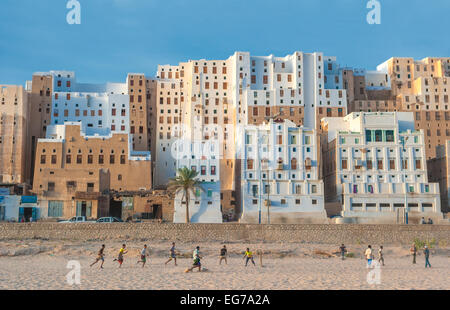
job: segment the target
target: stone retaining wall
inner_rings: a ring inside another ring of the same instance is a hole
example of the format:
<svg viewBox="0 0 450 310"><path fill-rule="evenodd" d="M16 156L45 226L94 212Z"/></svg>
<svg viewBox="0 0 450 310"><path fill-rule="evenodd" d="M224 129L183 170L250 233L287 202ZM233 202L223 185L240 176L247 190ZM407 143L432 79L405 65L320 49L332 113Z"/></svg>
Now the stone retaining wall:
<svg viewBox="0 0 450 310"><path fill-rule="evenodd" d="M297 225L293 224L267 225L243 224L203 224L143 223L125 223L101 224L97 223L85 224L39 223L0 223L0 240L10 240L37 239L83 241L108 240L122 241L129 240L157 240L203 242L207 241L228 242L250 241L255 242L288 242L332 244L346 243L351 244L411 244L415 238L431 241L433 238L438 243L445 246L450 244L450 225L365 225L347 224L343 225L329 224L311 224Z"/></svg>

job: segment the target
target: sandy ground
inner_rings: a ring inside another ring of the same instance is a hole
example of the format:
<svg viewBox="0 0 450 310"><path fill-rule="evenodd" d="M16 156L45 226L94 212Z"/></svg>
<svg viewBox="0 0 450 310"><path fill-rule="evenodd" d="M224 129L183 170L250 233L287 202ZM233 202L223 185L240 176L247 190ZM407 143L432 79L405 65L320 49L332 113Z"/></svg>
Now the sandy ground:
<svg viewBox="0 0 450 310"><path fill-rule="evenodd" d="M450 248L434 248L430 260L432 265L432 269L424 269L424 255L417 256L417 265L412 265L412 258L408 254L408 247L385 247L385 265L380 272L380 284L368 284L367 279L368 270L362 256L365 246L361 245L346 246L355 257L343 261L337 257L317 254L317 250L329 253L336 251L337 246L285 243L287 244L241 244L237 243L227 244L229 251L228 265L218 265L218 253L221 245L216 243L206 243L201 245L202 261L204 272L184 273L185 269L192 264L191 254L196 244L181 243L177 245L177 249L181 254L176 267L173 262L165 265L171 243L153 243L146 241L150 249L150 256L144 269L136 264L140 250L144 242L135 242L127 244L130 253L126 254L123 267L119 270L117 262L113 262L121 243L107 244L104 269L99 269L99 265L90 268L89 264L94 261L101 244L92 242L81 244L34 241L16 241L0 242L0 289L143 289L147 290L182 289L219 289L223 290L246 289L333 289L448 289L450 282ZM81 265L81 285L67 285L66 276L69 271L66 264L71 260L78 260ZM251 265L246 268L242 255L248 245L255 253L257 249L264 250L263 267L260 266L259 257L255 257L256 267Z"/></svg>

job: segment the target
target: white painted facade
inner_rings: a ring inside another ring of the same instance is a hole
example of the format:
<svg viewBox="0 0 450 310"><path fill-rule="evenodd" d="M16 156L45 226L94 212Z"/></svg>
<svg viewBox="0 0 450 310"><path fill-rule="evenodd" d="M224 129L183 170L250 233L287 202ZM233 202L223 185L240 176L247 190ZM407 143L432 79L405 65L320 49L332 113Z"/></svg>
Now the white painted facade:
<svg viewBox="0 0 450 310"><path fill-rule="evenodd" d="M199 172L197 179L202 182L201 186L203 190L197 190L194 192L190 193L189 209L190 223L222 223L223 219L221 207L220 190L220 163L218 157L215 155L219 146L217 142L204 145L204 142L200 141L197 143L191 143L186 142L182 144L175 144L174 148L177 153L177 169L185 167ZM182 191L175 195L174 206L174 223L186 223L186 203ZM200 148L196 151L196 147ZM204 151L199 151L201 148Z"/></svg>
<svg viewBox="0 0 450 310"><path fill-rule="evenodd" d="M349 114L343 118L324 118L321 123L328 128L328 142L335 140L335 148L330 155L336 161L336 195L330 201L339 201L343 207L342 216L352 221L363 223L379 222L388 223L395 223L397 219L397 209L403 212L406 204L409 218L416 220L421 217L438 219L442 218L439 194L439 183L428 183L428 180L423 131L415 131L413 114L408 112L376 112L368 113L361 112Z"/></svg>
<svg viewBox="0 0 450 310"><path fill-rule="evenodd" d="M63 124L66 122L81 122L83 131L90 135L98 134L103 135L107 135L111 132L124 133L130 133L129 118L129 99L127 83L84 84L76 81L75 73L70 71L51 71L47 73L35 73L35 75L52 75L53 79L52 108L51 125Z"/></svg>
<svg viewBox="0 0 450 310"><path fill-rule="evenodd" d="M247 223L326 223L327 219L324 207L324 189L322 180L317 179L319 175L317 159L317 138L314 130L307 129L303 127L298 127L292 122L287 120L283 122L272 122L257 126L249 125L242 130L240 147L241 165L241 201L243 210L240 222Z"/></svg>
<svg viewBox="0 0 450 310"><path fill-rule="evenodd" d="M242 89L244 95L241 113L238 123L247 124L249 109L254 106L288 106L294 109L300 107L304 108L304 126L310 128L316 128L317 107L339 107L346 109L346 91L342 86L342 75L335 57L324 56L320 53L304 53L298 51L285 57L265 56L252 56L248 53L238 52L233 57L238 61L236 71L244 76L242 85L234 85L234 89L238 90ZM289 111L283 111L286 115Z"/></svg>
<svg viewBox="0 0 450 310"><path fill-rule="evenodd" d="M178 66L163 65L165 66L158 66L157 76L160 78L157 81L157 90L156 111L152 112L156 114L156 136L155 161L154 174L153 178L154 182L154 186L166 186L171 178L176 177L176 159L172 152L173 144L180 139L181 129L181 122L182 104L181 100L183 92L179 78L180 71Z"/></svg>
<svg viewBox="0 0 450 310"><path fill-rule="evenodd" d="M9 195L0 195L0 221L17 222L22 222L22 216L20 216L24 214L24 209L30 209L29 215L27 211L27 217L26 221L29 221L29 217L32 216L34 221L42 218L46 218L45 210L41 210L39 203L37 201L29 203L23 200L27 196Z"/></svg>
<svg viewBox="0 0 450 310"><path fill-rule="evenodd" d="M371 90L390 90L391 88L391 81L390 77L387 72L377 71L365 71L365 75L366 89Z"/></svg>
<svg viewBox="0 0 450 310"><path fill-rule="evenodd" d="M265 56L251 56L249 52L236 52L226 60L191 60L176 66L166 65L158 66L157 76L159 80L158 93L157 108L158 132L156 140L157 149L154 181L155 185L166 185L169 179L175 175L175 162L170 150L174 142L180 139L197 140L215 139L220 142L220 152L219 156L221 160L234 160L236 156L235 143L237 137L235 132L238 126L248 125L248 113L253 106L281 106L286 109L304 108L305 127L316 128L317 111L316 107L342 107L344 112L346 108L346 92L342 87L342 76L335 57L326 57L321 53L310 53L296 52L285 57ZM168 110L174 115L180 114L180 126L167 124ZM180 104L178 110L173 103L176 97ZM167 98L171 96L175 96L167 105ZM236 188L233 180L231 188ZM166 136L170 132L170 139ZM286 114L290 112L282 110ZM162 83L165 87L161 88Z"/></svg>

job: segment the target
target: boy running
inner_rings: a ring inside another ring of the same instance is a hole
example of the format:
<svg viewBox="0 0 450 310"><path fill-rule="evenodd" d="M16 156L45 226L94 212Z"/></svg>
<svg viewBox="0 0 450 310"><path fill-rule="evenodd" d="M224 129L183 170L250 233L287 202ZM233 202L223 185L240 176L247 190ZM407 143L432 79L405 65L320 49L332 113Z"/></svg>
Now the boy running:
<svg viewBox="0 0 450 310"><path fill-rule="evenodd" d="M165 263L166 266L167 264L168 263L173 259L176 267L177 265L176 254L175 241L174 243L173 241L172 246L170 250L170 254L169 258Z"/></svg>
<svg viewBox="0 0 450 310"><path fill-rule="evenodd" d="M201 261L200 261L202 257L200 255L200 248L198 245L195 250L193 252L193 266L190 268L186 270L186 272L190 272L194 270L192 269L198 268L198 271L201 272Z"/></svg>
<svg viewBox="0 0 450 310"><path fill-rule="evenodd" d="M431 269L431 265L429 261L430 252L427 245L425 245L424 248L423 252L425 257L425 268L430 267Z"/></svg>
<svg viewBox="0 0 450 310"><path fill-rule="evenodd" d="M341 254L341 259L344 260L345 258L345 254L347 251L347 250L344 244L342 244L340 248L339 249L339 250Z"/></svg>
<svg viewBox="0 0 450 310"><path fill-rule="evenodd" d="M416 264L416 262L417 248L415 244L414 243L410 249L410 253L411 253L413 257L413 262L411 263Z"/></svg>
<svg viewBox="0 0 450 310"><path fill-rule="evenodd" d="M366 250L364 255L365 255L367 262L367 267L370 267L372 262L373 257L372 254L372 250L371 245L368 245L368 248Z"/></svg>
<svg viewBox="0 0 450 310"><path fill-rule="evenodd" d="M97 263L97 262L101 260L102 261L100 267L100 269L103 269L104 259L104 252L105 246L104 243L98 253L98 255L95 261L96 262L94 262L89 266L91 267Z"/></svg>
<svg viewBox="0 0 450 310"><path fill-rule="evenodd" d="M247 267L247 265L250 259L251 261L252 262L254 266L256 266L254 261L253 258L253 254L250 250L248 247L244 255L244 258L246 258L246 262L245 266Z"/></svg>
<svg viewBox="0 0 450 310"><path fill-rule="evenodd" d="M378 261L381 265L382 263L382 266L385 266L384 261L383 245L382 247L381 245L378 251Z"/></svg>
<svg viewBox="0 0 450 310"><path fill-rule="evenodd" d="M140 256L141 260L137 262L137 264L142 263L142 267L143 269L146 263L146 259L148 255L147 252L147 245L145 244L142 250L141 249L141 253Z"/></svg>
<svg viewBox="0 0 450 310"><path fill-rule="evenodd" d="M127 252L129 251L125 250L126 246L127 245L123 244L121 250L120 248L119 254L117 259L114 259L114 261L118 261L119 263L119 267L120 269L122 265L124 260L124 256L122 255L129 253Z"/></svg>
<svg viewBox="0 0 450 310"><path fill-rule="evenodd" d="M223 259L227 265L227 249L225 244L222 249L220 251L220 257L219 264L220 266Z"/></svg>

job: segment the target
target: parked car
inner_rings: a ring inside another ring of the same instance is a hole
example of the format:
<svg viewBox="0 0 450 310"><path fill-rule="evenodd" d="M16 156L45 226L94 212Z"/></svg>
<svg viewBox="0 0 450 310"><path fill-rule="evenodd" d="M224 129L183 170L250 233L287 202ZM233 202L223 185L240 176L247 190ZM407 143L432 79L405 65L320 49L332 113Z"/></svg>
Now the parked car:
<svg viewBox="0 0 450 310"><path fill-rule="evenodd" d="M123 220L115 217L103 217L101 218L100 218L95 222L100 223L108 223L119 222L123 222Z"/></svg>
<svg viewBox="0 0 450 310"><path fill-rule="evenodd" d="M96 221L91 220L87 220L85 216L76 216L66 220L62 220L57 222L60 223L91 223Z"/></svg>

